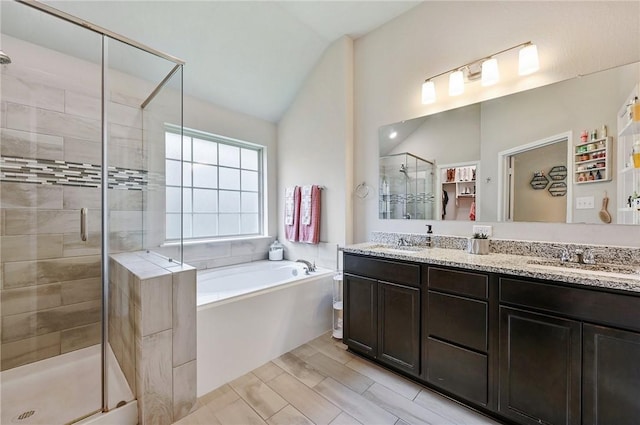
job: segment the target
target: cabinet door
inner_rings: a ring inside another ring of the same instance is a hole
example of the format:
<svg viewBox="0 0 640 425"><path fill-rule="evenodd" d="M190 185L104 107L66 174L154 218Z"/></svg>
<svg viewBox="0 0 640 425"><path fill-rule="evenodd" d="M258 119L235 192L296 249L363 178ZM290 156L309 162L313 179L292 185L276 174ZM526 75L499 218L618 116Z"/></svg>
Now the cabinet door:
<svg viewBox="0 0 640 425"><path fill-rule="evenodd" d="M420 338L420 289L384 282L379 282L378 291L379 306L378 319L379 328L378 341L378 360L416 376L420 373L419 368L420 352L419 348Z"/></svg>
<svg viewBox="0 0 640 425"><path fill-rule="evenodd" d="M596 425L617 424L615 425L637 424L640 419L640 334L603 327L590 325L584 325L583 360L583 425Z"/></svg>
<svg viewBox="0 0 640 425"><path fill-rule="evenodd" d="M580 423L581 349L581 323L575 321L503 307L500 307L500 351L499 412L523 424L539 424L564 425Z"/></svg>
<svg viewBox="0 0 640 425"><path fill-rule="evenodd" d="M377 347L377 280L345 274L344 281L344 341L350 348L367 355L375 356Z"/></svg>

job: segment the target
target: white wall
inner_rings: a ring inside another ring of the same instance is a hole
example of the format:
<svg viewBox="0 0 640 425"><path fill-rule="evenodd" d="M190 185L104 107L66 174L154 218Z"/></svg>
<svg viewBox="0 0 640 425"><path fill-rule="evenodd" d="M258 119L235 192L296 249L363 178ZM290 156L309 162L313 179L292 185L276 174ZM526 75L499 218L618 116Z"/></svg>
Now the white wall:
<svg viewBox="0 0 640 425"><path fill-rule="evenodd" d="M590 73L607 68L640 60L640 2L426 2L356 41L355 46L355 140L354 157L355 181L377 185L378 128L383 125L440 111ZM503 72L501 83L489 88L470 86L464 95L451 99L444 93L446 78L437 81L439 100L431 106L422 105L420 99L420 84L428 77L472 60L528 40L537 43L542 70L524 79ZM608 225L494 223L494 237L521 239L602 243L630 246L639 246L637 232L629 232L629 227ZM355 242L366 241L373 230L423 232L424 222L384 221L377 218L377 197L375 193L363 200L357 199L354 205ZM433 222L436 234L468 235L472 231L469 223Z"/></svg>
<svg viewBox="0 0 640 425"><path fill-rule="evenodd" d="M336 245L352 243L352 206L351 191L353 187L352 171L353 113L353 40L344 36L329 47L305 82L292 104L278 124L278 235L285 247L286 257L293 260L303 258L329 268L336 268ZM320 243L316 245L288 242L284 236L284 191L287 186L317 184L325 187L322 193Z"/></svg>

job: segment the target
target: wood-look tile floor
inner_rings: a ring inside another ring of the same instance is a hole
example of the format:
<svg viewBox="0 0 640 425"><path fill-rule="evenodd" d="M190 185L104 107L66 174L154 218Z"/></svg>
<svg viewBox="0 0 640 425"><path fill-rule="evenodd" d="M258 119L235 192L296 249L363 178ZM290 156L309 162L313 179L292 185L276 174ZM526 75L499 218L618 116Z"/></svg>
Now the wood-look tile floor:
<svg viewBox="0 0 640 425"><path fill-rule="evenodd" d="M328 333L295 349L200 398L191 414L180 420L176 425L247 425L258 424L281 425L402 425L411 424L452 425L498 425L498 423L433 392L407 379L348 352L345 345L334 339Z"/></svg>

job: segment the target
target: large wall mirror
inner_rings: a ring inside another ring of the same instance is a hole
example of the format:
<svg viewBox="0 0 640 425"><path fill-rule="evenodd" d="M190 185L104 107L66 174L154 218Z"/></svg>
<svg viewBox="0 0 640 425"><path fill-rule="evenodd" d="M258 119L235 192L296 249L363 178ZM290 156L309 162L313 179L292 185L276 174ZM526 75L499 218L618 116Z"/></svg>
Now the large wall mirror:
<svg viewBox="0 0 640 425"><path fill-rule="evenodd" d="M606 223L607 214L601 214L605 200L612 224L640 224L640 212L630 200L634 192L640 193L640 168L634 168L629 158L633 143L640 137L640 126L636 124L635 130L627 128L627 105L637 96L640 79L640 63L633 63L577 78L435 114L383 126L379 130L379 155L381 159L403 153L409 153L433 163L433 187L426 197L433 219L453 220L584 223Z"/></svg>

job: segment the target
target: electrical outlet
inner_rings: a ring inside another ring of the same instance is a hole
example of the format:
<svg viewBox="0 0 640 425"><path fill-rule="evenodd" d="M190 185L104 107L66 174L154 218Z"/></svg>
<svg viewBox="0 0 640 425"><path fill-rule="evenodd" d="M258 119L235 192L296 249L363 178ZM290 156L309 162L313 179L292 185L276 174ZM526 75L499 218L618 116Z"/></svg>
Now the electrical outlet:
<svg viewBox="0 0 640 425"><path fill-rule="evenodd" d="M492 226L488 225L473 225L472 232L473 233L481 233L486 235L490 237L492 236Z"/></svg>
<svg viewBox="0 0 640 425"><path fill-rule="evenodd" d="M586 197L577 197L575 201L576 209L594 209L594 197L592 196L588 196Z"/></svg>

